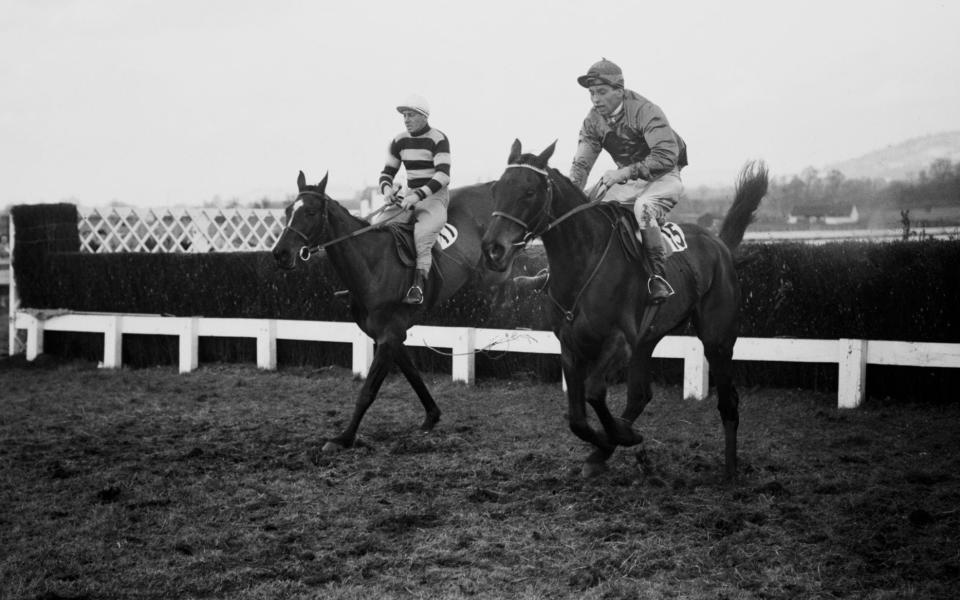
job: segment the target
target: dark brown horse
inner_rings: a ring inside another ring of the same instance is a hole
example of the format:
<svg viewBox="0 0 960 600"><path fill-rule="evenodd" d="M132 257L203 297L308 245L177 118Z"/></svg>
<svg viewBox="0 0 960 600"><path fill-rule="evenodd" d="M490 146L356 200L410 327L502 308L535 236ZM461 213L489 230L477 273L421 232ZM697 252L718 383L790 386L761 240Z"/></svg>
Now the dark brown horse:
<svg viewBox="0 0 960 600"><path fill-rule="evenodd" d="M508 159L508 167L494 187L495 218L483 236L483 254L490 269L505 269L530 238L542 238L551 272L545 294L552 308L552 327L561 344L562 369L566 380L570 428L577 436L595 447L582 468L586 477L601 472L617 446L634 446L643 440L632 426L651 398L650 362L653 349L665 334L691 319L705 352L716 388L725 437L726 476L735 478L739 398L732 381L732 353L738 333L739 284L730 251L737 246L768 186L766 165L746 165L740 175L735 198L718 236L694 225L682 225L687 249L673 254L666 263L667 279L677 292L651 313L647 313L647 274L627 250L627 244L621 244L619 208L593 203L566 177L547 165L555 143L538 155L522 154L520 141L515 141ZM608 380L624 365L628 370L626 407L620 417L613 417L606 403ZM596 431L587 421L586 403L594 409L603 429Z"/></svg>
<svg viewBox="0 0 960 600"><path fill-rule="evenodd" d="M362 417L374 401L384 379L393 365L397 365L418 396L425 410L425 418L419 429L428 433L439 420L441 413L404 345L408 328L474 278L487 272L487 282L502 275L483 271L480 241L485 221L489 221L492 210L491 183L479 184L452 190L447 220L457 228L458 236L455 242L442 252L434 254L434 266L426 286L424 303L420 305L405 304L401 300L410 284L411 269L402 262L396 249L396 238L388 228L371 228L368 222L355 216L325 193L327 176L316 186L307 185L302 171L297 182L299 192L294 202L286 208L286 226L272 252L280 268L293 269L299 257L308 258L310 253L324 245L330 261L349 292L351 312L356 324L377 343L368 375L361 388L351 420L343 431L324 445L324 452L353 446Z"/></svg>

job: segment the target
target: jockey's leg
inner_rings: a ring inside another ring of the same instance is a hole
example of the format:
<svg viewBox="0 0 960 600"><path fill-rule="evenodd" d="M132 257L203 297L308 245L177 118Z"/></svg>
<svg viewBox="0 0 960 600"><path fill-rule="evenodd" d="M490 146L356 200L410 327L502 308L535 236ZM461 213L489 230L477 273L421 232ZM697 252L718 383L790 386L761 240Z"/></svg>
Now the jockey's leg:
<svg viewBox="0 0 960 600"><path fill-rule="evenodd" d="M673 170L648 183L639 194L634 204L634 210L640 230L644 251L649 261L650 271L648 282L649 304L659 304L674 294L674 290L667 281L665 275L665 265L666 257L659 225L664 221L667 214L677 203L683 189L678 170Z"/></svg>
<svg viewBox="0 0 960 600"><path fill-rule="evenodd" d="M416 268L413 282L404 300L407 304L421 304L424 300L424 292L432 263L432 256L431 252L439 234L446 222L448 194L443 189L441 193L432 195L418 203L415 209L414 240L417 253Z"/></svg>

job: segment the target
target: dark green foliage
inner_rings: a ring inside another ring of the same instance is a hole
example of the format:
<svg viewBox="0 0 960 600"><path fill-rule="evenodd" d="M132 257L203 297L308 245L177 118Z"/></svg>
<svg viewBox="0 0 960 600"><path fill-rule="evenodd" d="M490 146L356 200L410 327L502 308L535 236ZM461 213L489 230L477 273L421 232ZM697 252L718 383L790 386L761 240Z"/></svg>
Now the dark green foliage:
<svg viewBox="0 0 960 600"><path fill-rule="evenodd" d="M12 262L23 305L32 308L33 292L50 286L48 272L51 267L49 260L53 253L79 251L79 238L77 232L78 213L75 204L50 204L48 205L28 205L14 206L11 211L16 236L12 258Z"/></svg>
<svg viewBox="0 0 960 600"><path fill-rule="evenodd" d="M843 338L937 342L960 342L960 325L955 317L955 302L960 296L956 265L960 264L960 243L940 241L926 241L884 244L850 242L813 246L801 244L775 244L746 247L739 270L743 291L741 335L754 337Z"/></svg>

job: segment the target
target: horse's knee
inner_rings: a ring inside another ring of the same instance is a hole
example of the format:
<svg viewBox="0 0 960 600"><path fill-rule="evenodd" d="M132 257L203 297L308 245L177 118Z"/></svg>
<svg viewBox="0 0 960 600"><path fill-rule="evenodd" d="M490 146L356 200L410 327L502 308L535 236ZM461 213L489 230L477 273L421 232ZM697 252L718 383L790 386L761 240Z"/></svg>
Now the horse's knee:
<svg viewBox="0 0 960 600"><path fill-rule="evenodd" d="M571 419L568 425L571 432L579 438L584 440L589 439L592 430L586 420L575 420Z"/></svg>

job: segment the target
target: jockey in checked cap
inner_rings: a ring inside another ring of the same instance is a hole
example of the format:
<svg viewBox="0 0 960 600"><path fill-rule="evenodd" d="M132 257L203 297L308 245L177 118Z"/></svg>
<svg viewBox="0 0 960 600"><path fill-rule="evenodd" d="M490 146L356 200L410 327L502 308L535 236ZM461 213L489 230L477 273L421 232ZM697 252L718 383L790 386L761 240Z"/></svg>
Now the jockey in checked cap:
<svg viewBox="0 0 960 600"><path fill-rule="evenodd" d="M583 122L569 177L582 189L602 149L608 152L618 168L604 172L599 183L607 189L603 200L632 206L641 231L642 242L650 262L651 272L648 282L651 303L661 303L675 292L665 278L665 251L659 227L664 221L667 214L678 202L683 189L680 171L687 163L685 142L673 130L662 110L648 99L624 87L624 78L619 66L604 58L590 67L585 75L578 77L578 83L589 90L592 107Z"/></svg>

